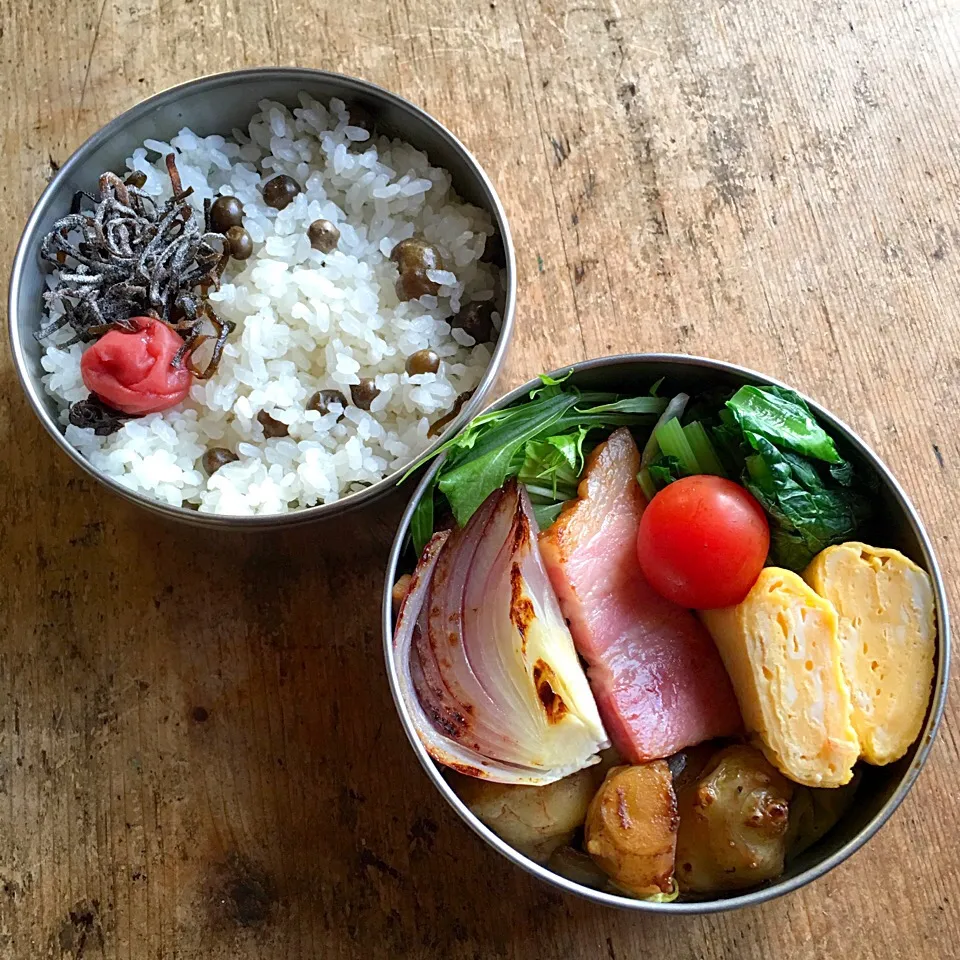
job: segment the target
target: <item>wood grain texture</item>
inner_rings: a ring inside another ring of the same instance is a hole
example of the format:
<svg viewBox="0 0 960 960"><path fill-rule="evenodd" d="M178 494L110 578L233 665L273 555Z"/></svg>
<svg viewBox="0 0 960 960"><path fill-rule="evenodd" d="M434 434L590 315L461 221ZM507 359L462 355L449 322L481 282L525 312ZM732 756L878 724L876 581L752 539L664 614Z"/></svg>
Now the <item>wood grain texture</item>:
<svg viewBox="0 0 960 960"><path fill-rule="evenodd" d="M0 269L7 271L22 224L51 170L90 133L143 96L198 74L257 64L306 64L364 76L412 98L453 128L477 154L498 186L516 232L520 290L517 335L503 387L564 362L624 350L678 350L742 362L797 384L852 423L890 464L925 517L957 605L960 384L960 6L943 2L696 0L404 0L395 4L222 0L0 0L0 77L11 104L0 118ZM210 960L377 957L738 959L960 957L960 854L955 843L960 774L956 695L928 767L902 809L867 848L816 885L764 907L714 917L664 920L603 911L546 889L487 850L445 807L413 760L393 711L381 663L377 597L399 499L366 513L350 539L324 528L248 538L202 535L158 522L106 495L60 456L30 414L5 353L0 364L0 846L0 956L17 959Z"/></svg>

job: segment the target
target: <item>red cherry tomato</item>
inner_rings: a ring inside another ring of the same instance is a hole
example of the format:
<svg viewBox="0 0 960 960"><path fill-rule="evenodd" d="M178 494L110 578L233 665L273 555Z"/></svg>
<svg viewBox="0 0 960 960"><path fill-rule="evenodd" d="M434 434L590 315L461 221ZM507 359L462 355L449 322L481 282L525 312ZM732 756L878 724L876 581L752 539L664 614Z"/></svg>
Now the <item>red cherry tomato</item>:
<svg viewBox="0 0 960 960"><path fill-rule="evenodd" d="M90 346L81 356L81 374L85 386L109 406L128 414L141 415L167 409L184 400L191 386L192 376L184 361L173 366L173 358L184 342L177 333L161 321L147 317L136 317L131 321L137 325L136 332L110 331Z"/></svg>
<svg viewBox="0 0 960 960"><path fill-rule="evenodd" d="M674 481L655 495L642 514L637 543L639 561L643 574L654 589L663 596L684 607L704 609L734 605L744 599L763 568L769 547L769 525L762 507L746 489L730 480L710 475L698 475Z"/></svg>

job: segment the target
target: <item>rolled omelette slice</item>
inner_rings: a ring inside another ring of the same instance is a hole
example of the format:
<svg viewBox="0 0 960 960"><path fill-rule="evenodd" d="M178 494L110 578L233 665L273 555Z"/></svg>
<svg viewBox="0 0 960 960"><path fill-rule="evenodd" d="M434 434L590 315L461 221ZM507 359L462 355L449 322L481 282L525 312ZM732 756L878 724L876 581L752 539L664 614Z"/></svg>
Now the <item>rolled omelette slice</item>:
<svg viewBox="0 0 960 960"><path fill-rule="evenodd" d="M802 575L818 594L832 603L838 612L843 668L851 689L853 725L860 741L863 759L872 764L883 765L901 758L919 735L931 695L936 635L933 591L928 574L896 549L875 548L860 542L849 542L822 550Z"/></svg>
<svg viewBox="0 0 960 960"><path fill-rule="evenodd" d="M836 787L848 783L861 749L853 726L849 686L842 670L837 614L832 604L817 594L796 573L776 567L766 567L743 602L731 607L699 612L716 644L735 689L745 724L771 763L793 781L811 787Z"/></svg>

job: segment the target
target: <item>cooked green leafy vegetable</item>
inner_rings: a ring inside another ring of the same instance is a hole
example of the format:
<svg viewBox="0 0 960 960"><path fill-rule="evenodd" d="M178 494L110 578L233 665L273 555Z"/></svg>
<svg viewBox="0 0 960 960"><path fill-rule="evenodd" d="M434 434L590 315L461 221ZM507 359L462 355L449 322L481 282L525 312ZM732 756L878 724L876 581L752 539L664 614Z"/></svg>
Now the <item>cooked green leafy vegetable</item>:
<svg viewBox="0 0 960 960"><path fill-rule="evenodd" d="M589 431L586 427L579 427L568 433L528 442L524 447L525 457L518 474L518 479L527 486L528 493L546 496L552 499L568 500L574 498L583 466L583 443Z"/></svg>
<svg viewBox="0 0 960 960"><path fill-rule="evenodd" d="M462 527L492 491L498 488L519 469L527 442L551 432L564 412L575 404L576 398L559 391L551 396L533 401L529 411L517 408L519 415L502 419L466 436L462 446L456 437L448 443L448 459L438 475L438 487L446 496L458 524Z"/></svg>
<svg viewBox="0 0 960 960"><path fill-rule="evenodd" d="M647 499L651 499L658 489L681 477L702 474L726 476L726 471L711 441L708 431L698 419L682 427L680 417L684 404L676 416L670 416L669 409L654 430L652 451L656 454L646 467L642 468L637 479Z"/></svg>
<svg viewBox="0 0 960 960"><path fill-rule="evenodd" d="M705 428L700 421L693 421L683 428L684 435L695 458L700 468L701 473L719 476L726 476L725 471L713 446Z"/></svg>
<svg viewBox="0 0 960 960"><path fill-rule="evenodd" d="M434 481L434 488L421 498L410 525L415 548L419 553L434 530L437 491L445 498L456 522L463 526L488 495L514 475L525 485L542 529L553 523L565 502L575 497L585 458L585 448L590 432L651 423L660 413L664 415L652 434L638 480L648 499L668 483L689 475L708 474L738 478L761 503L771 523L770 562L799 571L824 547L850 539L871 512L870 502L852 465L842 457L801 396L780 387L744 386L731 395L703 394L690 409L695 418L684 424L681 419L688 397L678 394L669 410L667 400L652 395L631 398L604 392L582 392L560 381L542 377L542 385L531 391L527 400L477 417L463 432L439 449L447 455Z"/></svg>
<svg viewBox="0 0 960 960"><path fill-rule="evenodd" d="M817 424L805 402L795 392L776 387L744 386L736 392L726 405L738 422L746 439L757 450L756 438L761 438L776 444L780 448L830 463L842 462L831 437Z"/></svg>
<svg viewBox="0 0 960 960"><path fill-rule="evenodd" d="M840 456L832 439L816 421L804 400L793 392L782 388L744 386L726 403L742 432L743 440L751 452L745 457L742 481L771 517L771 557L775 563L793 570L802 570L816 554L825 547L851 538L872 512L870 501L860 490L852 466Z"/></svg>
<svg viewBox="0 0 960 960"><path fill-rule="evenodd" d="M771 555L777 564L795 570L802 570L819 551L829 545L851 539L858 527L871 513L869 501L854 490L831 484L824 480L812 462L787 450L781 450L764 438L753 434L752 440L758 452L746 459L743 483L760 503L771 519Z"/></svg>
<svg viewBox="0 0 960 960"><path fill-rule="evenodd" d="M528 442L524 447L525 457L517 475L519 480L525 485L539 526L544 529L552 524L559 514L564 502L576 497L579 478L584 466L583 444L589 431L588 427L579 427L568 433Z"/></svg>
<svg viewBox="0 0 960 960"><path fill-rule="evenodd" d="M706 430L701 421L695 421L682 427L678 418L672 418L656 428L655 435L660 451L659 459L654 461L661 467L667 466L672 474L672 465L675 461L682 471L681 475L709 474L725 476L725 472ZM677 479L677 475L670 478Z"/></svg>
<svg viewBox="0 0 960 960"><path fill-rule="evenodd" d="M644 491L650 500L657 490L673 481L689 474L683 470L679 460L675 457L661 454L656 460L652 462L646 473L653 486L652 492ZM646 488L646 483L641 479L641 486ZM644 470L640 472L642 478Z"/></svg>
<svg viewBox="0 0 960 960"><path fill-rule="evenodd" d="M548 503L532 503L533 510L538 526L541 530L545 530L556 521L565 504L562 500Z"/></svg>
<svg viewBox="0 0 960 960"><path fill-rule="evenodd" d="M718 456L728 476L734 477L738 476L742 470L745 454L745 442L742 431L736 419L730 410L722 405L713 422L705 423L708 429Z"/></svg>
<svg viewBox="0 0 960 960"><path fill-rule="evenodd" d="M660 448L662 455L676 460L685 475L693 475L703 472L690 446L689 441L679 420L674 418L659 426L656 431L656 439Z"/></svg>
<svg viewBox="0 0 960 960"><path fill-rule="evenodd" d="M583 468L584 444L589 431L651 423L666 406L667 400L652 396L628 397L606 392L584 392L543 377L542 385L531 392L527 401L479 416L463 431L435 452L447 455L435 479L435 487L446 499L457 523L462 526L489 495L513 475L527 485L539 522L547 524L556 516L563 501L575 496L577 480ZM410 525L415 549L419 554L434 529L434 490L423 495Z"/></svg>
<svg viewBox="0 0 960 960"><path fill-rule="evenodd" d="M648 501L654 497L657 491L657 483L651 475L650 470L646 468L642 468L637 475L637 480L645 497ZM661 482L663 486L673 478L669 476Z"/></svg>
<svg viewBox="0 0 960 960"><path fill-rule="evenodd" d="M411 535L418 554L422 553L424 547L434 532L434 497L432 489L420 499L411 519Z"/></svg>

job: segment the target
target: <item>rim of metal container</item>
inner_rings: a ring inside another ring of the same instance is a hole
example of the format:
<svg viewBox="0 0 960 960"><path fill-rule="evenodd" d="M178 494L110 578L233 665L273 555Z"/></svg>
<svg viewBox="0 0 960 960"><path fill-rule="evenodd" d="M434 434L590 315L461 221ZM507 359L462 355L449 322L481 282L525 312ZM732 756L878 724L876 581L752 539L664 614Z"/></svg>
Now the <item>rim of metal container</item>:
<svg viewBox="0 0 960 960"><path fill-rule="evenodd" d="M857 851L884 825L910 791L929 755L944 711L948 687L950 652L949 621L944 582L930 541L915 508L885 464L849 426L804 394L813 411L880 473L902 509L923 550L925 565L933 583L937 615L938 639L938 666L928 715L915 756L893 794L875 816L839 850L792 878L724 899L663 903L645 901L594 890L560 876L520 854L475 817L447 783L419 739L400 694L394 654L391 589L414 509L443 460L439 458L420 482L405 511L388 559L383 594L383 632L385 657L392 696L408 740L431 781L463 821L486 842L515 865L554 887L606 906L651 913L674 914L705 914L761 904L804 886L830 871ZM551 371L553 377L630 362L680 364L729 374L757 384L789 387L785 383L744 367L707 358L677 354L623 354L579 362ZM523 384L490 405L489 409L501 409L524 397L540 381L536 379Z"/></svg>
<svg viewBox="0 0 960 960"><path fill-rule="evenodd" d="M42 399L43 385L28 375L17 323L21 279L29 264L29 258L36 256L37 227L54 201L59 186L82 164L86 155L134 119L178 99L187 92L205 91L210 94L241 79L285 80L301 78L309 82L333 80L354 90L359 97L384 101L415 116L460 154L490 198L490 212L501 235L505 256L506 286L501 331L488 367L473 394L458 414L421 456L430 454L478 413L501 371L513 332L516 300L516 262L513 242L505 210L492 181L475 157L451 131L419 106L371 82L345 74L303 67L260 67L203 76L172 86L135 104L94 133L75 150L47 185L28 217L14 257L8 292L8 333L17 373L32 409L59 447L85 472L124 499L172 519L194 525L219 528L272 529L341 515L372 502L392 490L408 468L401 468L367 488L329 504L320 504L280 514L250 516L206 514L186 508L169 505L132 491L98 471L80 452L67 442L58 423L50 415Z"/></svg>

